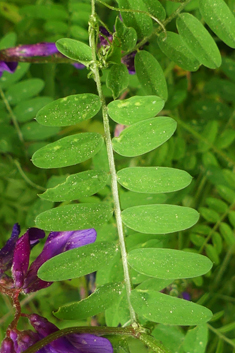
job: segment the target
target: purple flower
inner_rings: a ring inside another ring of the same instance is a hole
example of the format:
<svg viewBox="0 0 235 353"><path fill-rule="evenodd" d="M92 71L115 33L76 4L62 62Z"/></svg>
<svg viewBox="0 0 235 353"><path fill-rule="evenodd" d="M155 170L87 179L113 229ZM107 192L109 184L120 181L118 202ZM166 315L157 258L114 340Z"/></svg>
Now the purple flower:
<svg viewBox="0 0 235 353"><path fill-rule="evenodd" d="M185 291L186 292L182 292L181 294L182 298L188 301L192 300L191 299L191 297L189 293Z"/></svg>
<svg viewBox="0 0 235 353"><path fill-rule="evenodd" d="M12 280L3 273L11 268L15 289L20 289L25 293L33 292L50 286L53 283L40 280L37 275L37 271L42 264L51 258L63 252L85 245L92 243L96 240L96 233L95 229L90 229L75 231L55 232L51 232L48 237L41 253L29 267L29 261L31 249L45 236L45 232L37 228L29 228L24 235L18 239L20 230L18 224L14 225L11 237L0 251L0 279L3 287L8 288L12 288Z"/></svg>
<svg viewBox="0 0 235 353"><path fill-rule="evenodd" d="M101 46L105 47L110 46L110 42L111 44L113 40L113 37L104 27L100 26L99 29L100 35L99 33L100 45ZM135 74L134 60L135 54L136 56L136 51L134 51L134 52L127 55L122 58L121 61L127 68L129 72L129 74Z"/></svg>
<svg viewBox="0 0 235 353"><path fill-rule="evenodd" d="M60 54L54 42L40 42L42 43L38 43L29 45L20 45L16 47L9 48L4 50L4 54L9 57L19 57L19 58L23 57L48 56L56 54L62 56L64 55ZM17 68L18 62L10 62L0 61L0 77L2 76L3 72L3 71L7 71L11 73L15 72L16 68ZM83 69L85 66L79 63L74 63L73 66L78 69Z"/></svg>
<svg viewBox="0 0 235 353"><path fill-rule="evenodd" d="M12 265L13 257L15 246L19 236L20 232L20 226L16 223L13 227L12 233L10 238L5 245L0 251L0 280L4 273L4 272L8 271L11 267Z"/></svg>
<svg viewBox="0 0 235 353"><path fill-rule="evenodd" d="M8 62L0 61L0 78L2 75L4 70L5 71L12 73L15 72L16 69L18 64L17 62Z"/></svg>
<svg viewBox="0 0 235 353"><path fill-rule="evenodd" d="M105 338L86 333L79 334L72 334L59 338L37 351L37 353L112 353L113 349L109 340ZM36 332L31 330L21 331L15 330L17 329L10 330L9 337L5 338L3 341L0 353L21 353L34 344L50 334L59 330L54 324L50 323L47 319L36 314L32 314L27 316L31 324Z"/></svg>
<svg viewBox="0 0 235 353"><path fill-rule="evenodd" d="M136 51L133 52L125 56L121 59L121 62L125 65L126 65L127 68L129 72L129 74L135 74L134 57L135 59Z"/></svg>
<svg viewBox="0 0 235 353"><path fill-rule="evenodd" d="M51 42L40 42L42 43L38 43L29 45L20 45L16 47L6 49L5 52L8 56L26 57L43 56L49 56L58 53L55 43Z"/></svg>

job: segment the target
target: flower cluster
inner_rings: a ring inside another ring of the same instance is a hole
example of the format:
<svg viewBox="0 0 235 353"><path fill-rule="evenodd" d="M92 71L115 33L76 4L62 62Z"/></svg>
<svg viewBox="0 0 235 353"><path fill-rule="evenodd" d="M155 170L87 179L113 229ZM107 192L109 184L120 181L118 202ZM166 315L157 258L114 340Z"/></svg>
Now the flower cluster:
<svg viewBox="0 0 235 353"><path fill-rule="evenodd" d="M21 58L28 57L34 57L39 56L37 57L56 55L54 54L64 57L58 50L54 42L40 42L42 43L38 43L30 45L20 45L16 47L9 48L4 50L5 55L9 57ZM2 76L3 72L3 71L7 71L11 73L15 72L16 69L18 64L19 63L15 62L0 61L0 77ZM78 69L81 69L85 67L83 64L77 63L73 63L73 66Z"/></svg>
<svg viewBox="0 0 235 353"><path fill-rule="evenodd" d="M61 253L68 250L92 243L96 240L96 233L95 229L91 229L76 231L55 232L51 232L48 237L41 253L29 267L30 250L45 236L45 232L37 228L29 228L25 234L18 239L20 231L19 225L15 223L11 237L0 251L0 288L14 288L26 293L34 292L47 287L53 283L40 280L37 275L37 272L39 268L44 262ZM5 274L11 267L12 278Z"/></svg>
<svg viewBox="0 0 235 353"><path fill-rule="evenodd" d="M33 313L32 315L26 315L35 331L30 330L20 331L16 329L12 329L8 330L8 336L3 341L0 349L0 353L19 353L23 352L37 342L51 334L59 330L57 327L46 319ZM91 334L83 333L78 334L74 333L61 338L56 339L37 351L37 353L112 353L113 349L109 340L105 338L96 336Z"/></svg>
<svg viewBox="0 0 235 353"><path fill-rule="evenodd" d="M100 46L101 46L105 48L110 46L113 41L113 35L110 34L107 30L107 29L101 26L99 29L100 35L99 34ZM127 68L129 72L129 74L135 74L134 60L136 53L136 51L135 51L131 53L123 57L122 57L121 61Z"/></svg>
<svg viewBox="0 0 235 353"><path fill-rule="evenodd" d="M56 326L45 319L35 314L29 315L22 314L19 299L19 294L33 292L50 286L53 282L47 282L38 278L37 271L44 262L61 253L82 246L92 243L96 240L96 233L95 229L90 229L75 231L51 232L46 241L43 250L29 267L29 261L31 249L38 243L40 239L44 238L45 234L43 230L36 228L29 228L24 235L19 238L20 228L18 224L15 224L10 238L5 245L0 251L0 292L11 297L15 310L15 314L14 319L7 329L6 337L3 341L0 349L0 353L20 353L38 341L50 334L58 330ZM84 333L85 334L72 334L54 341L37 352L42 353L81 353L85 352L94 353L103 352L108 353L112 353L113 349L111 344L107 339ZM21 316L27 316L31 324L34 328L36 332L30 330L22 331L17 330L17 324ZM8 274L10 268L12 276Z"/></svg>

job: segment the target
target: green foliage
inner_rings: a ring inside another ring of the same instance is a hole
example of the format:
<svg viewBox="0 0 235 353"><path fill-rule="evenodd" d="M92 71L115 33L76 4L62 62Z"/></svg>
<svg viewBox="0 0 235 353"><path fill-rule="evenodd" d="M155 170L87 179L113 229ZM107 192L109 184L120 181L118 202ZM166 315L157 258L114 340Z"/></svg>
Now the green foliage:
<svg viewBox="0 0 235 353"><path fill-rule="evenodd" d="M234 125L235 57L231 48L235 48L235 34L234 5L230 0L153 1L147 0L117 0L123 21L117 16L117 12L96 1L96 28L88 27L91 11L91 2L69 0L38 4L17 0L16 5L0 2L1 50L22 43L55 42L60 53L74 61L84 64L87 69L77 70L68 64L51 64L38 64L20 63L14 75L5 71L0 79L1 98L0 105L0 191L1 247L8 236L13 223L19 222L24 230L35 225L47 231L69 231L94 227L98 234L96 243L63 253L46 262L39 270L40 278L51 281L73 280L54 285L28 304L27 311L34 312L36 308L55 323L57 318L74 320L72 325L89 325L93 319L97 324L110 326L127 325L131 323L130 304L138 315L138 325L147 330L141 339L148 347L113 340L114 352L166 352L175 353L232 352L234 348L234 291L232 280L234 275L235 181ZM115 28L112 39L102 46L98 37L98 25L105 25L109 30ZM93 82L95 66L92 51L96 47L98 69L106 102ZM4 330L9 323L10 310L4 299L0 298ZM81 277L96 271L96 290ZM134 54L135 75L128 74L127 57ZM132 286L131 295L125 285L127 268ZM87 43L92 30L96 40L95 45ZM127 255L120 252L120 243L126 246ZM85 298L77 293L77 287L86 292ZM185 292L191 296L191 301L182 299ZM60 328L71 324L59 322ZM117 238L122 229L124 238ZM28 329L23 321L20 328ZM113 156L115 169L111 169ZM106 5L116 5L105 0ZM179 326L195 326L188 329Z"/></svg>

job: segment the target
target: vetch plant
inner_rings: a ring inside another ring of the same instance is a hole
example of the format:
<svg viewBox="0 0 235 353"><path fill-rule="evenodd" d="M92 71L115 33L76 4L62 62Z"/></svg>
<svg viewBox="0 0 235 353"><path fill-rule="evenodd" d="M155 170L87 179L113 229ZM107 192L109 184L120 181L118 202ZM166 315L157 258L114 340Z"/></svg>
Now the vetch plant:
<svg viewBox="0 0 235 353"><path fill-rule="evenodd" d="M209 307L203 306L213 289L205 287L205 295L200 298L192 286L202 286L202 275L217 279L222 277L232 253L233 247L217 275L211 274L213 263L217 265L222 247L220 235L213 233L209 225L196 225L200 214L191 206L198 207L198 195L192 203L187 195L196 183L199 194L206 177L219 165L208 153L202 156L207 174L191 186L192 176L183 169L191 170L194 177L197 171L193 160L187 153L187 144L177 131L177 124L201 141L195 156L212 149L226 163L233 163L232 152L227 154L214 145L218 129L218 122L210 121L201 135L193 121L188 124L179 118L180 108L186 99L197 70L218 69L223 61L217 43L220 39L231 48L235 47L235 18L225 0L183 1L118 0L117 5L99 1L91 0L91 4L69 1L70 19L59 5L53 4L50 8L55 17L51 25L45 5L28 5L22 8L21 14L46 20L45 28L55 28L62 34L56 39L35 44L9 45L0 52L0 71L9 71L2 74L1 96L25 153L16 154L10 142L17 136L11 123L5 128L7 138L2 150L17 168L17 172L30 187L40 191L39 199L32 199L33 211L29 210L28 223L35 221L36 228L31 228L19 239L16 225L10 239L0 252L2 293L11 297L15 310L15 317L8 327L2 345L2 352L127 352L134 352L132 337L136 339L139 352L205 352L208 341L208 328L234 348L234 343L207 322L213 318L211 300ZM74 320L75 325L63 324L59 328L42 316L22 313L19 298L20 293L31 293L50 286L53 282L66 281L71 282L95 272L96 284L88 295L82 298L64 300L54 309L53 316L59 320ZM77 68L86 68L77 72L69 65L60 68L58 86L62 87L59 95L51 81L52 97L37 97L44 84L43 79L29 79L16 83L27 71L29 62L71 63ZM202 209L203 217L210 223L215 222L227 244L234 245L234 237L222 221L230 214L230 224L234 224L233 210L234 204L233 194L227 190L222 175L218 174L223 187L216 189L231 205L209 200L208 204L224 213L221 217L214 212ZM44 231L50 232L42 251L29 267L30 249L45 235ZM22 169L16 157L23 163L25 158L32 169L42 176L34 177ZM26 317L35 330L16 329L20 317ZM174 92L174 69L177 75L185 75L189 81L180 82ZM70 72L70 86L65 88L65 72ZM78 77L89 83L84 90L78 83ZM106 19L102 12L108 9L113 17ZM224 172L223 177L232 180L231 173ZM87 327L85 319L97 325ZM229 134L229 141L234 142L235 134ZM210 27L217 37L205 27L203 23ZM192 248L190 241L201 248ZM197 326L186 331L185 326ZM62 30L71 24L70 31ZM16 69L17 61L23 65ZM189 236L187 230L194 226ZM29 121L36 115L36 122ZM12 277L6 272L11 269ZM88 33L84 29L88 24Z"/></svg>

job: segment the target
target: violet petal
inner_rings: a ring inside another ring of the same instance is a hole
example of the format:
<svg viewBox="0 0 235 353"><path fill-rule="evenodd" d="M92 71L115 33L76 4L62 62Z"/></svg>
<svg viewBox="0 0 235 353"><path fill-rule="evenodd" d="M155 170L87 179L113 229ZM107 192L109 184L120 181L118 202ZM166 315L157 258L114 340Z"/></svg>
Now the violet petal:
<svg viewBox="0 0 235 353"><path fill-rule="evenodd" d="M10 338L6 337L2 342L0 349L0 353L16 353L15 349L14 348L14 344L12 340Z"/></svg>
<svg viewBox="0 0 235 353"><path fill-rule="evenodd" d="M91 334L82 333L84 334L71 334L65 337L72 343L73 346L77 348L79 353L112 353L113 349L112 345L109 340L103 337L99 337Z"/></svg>
<svg viewBox="0 0 235 353"><path fill-rule="evenodd" d="M25 293L33 292L49 286L53 283L40 280L37 276L37 272L41 265L48 260L53 257L59 254L68 250L92 243L96 240L96 233L95 229L87 229L87 230L56 232L50 233L47 240L41 253L31 265L28 272L27 276L25 280L23 288Z"/></svg>
<svg viewBox="0 0 235 353"><path fill-rule="evenodd" d="M15 284L17 288L21 288L22 287L28 270L30 253L31 248L37 243L39 239L43 238L45 235L44 231L41 230L37 228L29 228L27 231L16 243L14 252L12 270L12 274Z"/></svg>
<svg viewBox="0 0 235 353"><path fill-rule="evenodd" d="M21 288L23 285L24 279L26 275L28 268L29 264L30 248L29 235L27 231L17 242L15 247L13 261L12 270L12 274L15 284L16 288Z"/></svg>
<svg viewBox="0 0 235 353"><path fill-rule="evenodd" d="M0 77L2 76L3 72L3 71L7 71L7 72L11 73L15 72L16 69L18 64L17 62L8 62L0 61Z"/></svg>
<svg viewBox="0 0 235 353"><path fill-rule="evenodd" d="M72 65L77 69L81 69L85 68L85 65L78 63L73 63Z"/></svg>
<svg viewBox="0 0 235 353"><path fill-rule="evenodd" d="M49 56L59 52L58 51L54 42L49 43L45 42L40 42L42 43L38 43L29 45L20 45L16 47L6 49L5 52L6 50L7 55L11 56L24 57L45 56Z"/></svg>
<svg viewBox="0 0 235 353"><path fill-rule="evenodd" d="M13 227L11 238L7 241L5 245L0 251L0 278L2 277L3 273L11 268L12 264L14 251L16 242L17 242L20 232L20 226L16 223Z"/></svg>
<svg viewBox="0 0 235 353"><path fill-rule="evenodd" d="M135 59L136 51L123 57L121 61L124 65L125 64L129 72L129 74L135 74L134 57Z"/></svg>
<svg viewBox="0 0 235 353"><path fill-rule="evenodd" d="M54 332L58 331L58 329L54 324L50 323L47 319L36 314L33 314L29 316L29 318L30 322L39 335L43 338ZM71 343L64 337L63 337L51 342L48 346L51 350L52 352L61 353L80 353L77 349L73 347Z"/></svg>

